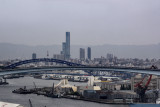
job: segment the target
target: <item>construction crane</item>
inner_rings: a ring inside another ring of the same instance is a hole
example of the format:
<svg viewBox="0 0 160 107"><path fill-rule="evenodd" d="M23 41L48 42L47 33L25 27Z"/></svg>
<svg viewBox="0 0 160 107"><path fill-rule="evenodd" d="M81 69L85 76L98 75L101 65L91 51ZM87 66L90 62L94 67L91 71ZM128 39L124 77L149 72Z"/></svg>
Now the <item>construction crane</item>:
<svg viewBox="0 0 160 107"><path fill-rule="evenodd" d="M138 88L137 89L136 91L139 96L139 101L141 102L145 102L145 93L152 78L152 76L151 74L147 82L144 86L142 86L142 82L144 81L139 81L141 82L137 84L134 86ZM143 80L144 80L144 79L146 76L142 79Z"/></svg>
<svg viewBox="0 0 160 107"><path fill-rule="evenodd" d="M133 86L138 88L137 89L136 91L139 96L139 101L142 102L146 102L145 93L148 88L148 84L149 85L152 78L152 75L150 75L148 80L146 84L143 86L142 85L142 84L144 80L147 76L144 76L144 77L140 82ZM157 69L157 67L153 65L149 68L152 69Z"/></svg>

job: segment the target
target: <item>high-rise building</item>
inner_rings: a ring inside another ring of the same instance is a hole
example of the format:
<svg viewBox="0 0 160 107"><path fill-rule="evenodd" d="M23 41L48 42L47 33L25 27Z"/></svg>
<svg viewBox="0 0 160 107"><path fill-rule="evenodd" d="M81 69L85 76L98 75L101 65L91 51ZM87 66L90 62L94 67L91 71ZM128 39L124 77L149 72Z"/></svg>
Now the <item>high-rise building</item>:
<svg viewBox="0 0 160 107"><path fill-rule="evenodd" d="M62 44L62 50L61 55L62 53L65 57L66 51L66 43L64 41Z"/></svg>
<svg viewBox="0 0 160 107"><path fill-rule="evenodd" d="M70 32L66 32L66 37L65 50L65 57L66 59L70 59Z"/></svg>
<svg viewBox="0 0 160 107"><path fill-rule="evenodd" d="M61 54L64 55L65 60L66 59L70 59L70 32L66 32L66 42L63 42L62 45L62 49Z"/></svg>
<svg viewBox="0 0 160 107"><path fill-rule="evenodd" d="M80 60L85 60L85 49L81 48L80 49Z"/></svg>
<svg viewBox="0 0 160 107"><path fill-rule="evenodd" d="M36 59L36 53L33 53L32 55L32 59Z"/></svg>
<svg viewBox="0 0 160 107"><path fill-rule="evenodd" d="M92 48L88 47L87 52L88 59L91 60L91 49Z"/></svg>

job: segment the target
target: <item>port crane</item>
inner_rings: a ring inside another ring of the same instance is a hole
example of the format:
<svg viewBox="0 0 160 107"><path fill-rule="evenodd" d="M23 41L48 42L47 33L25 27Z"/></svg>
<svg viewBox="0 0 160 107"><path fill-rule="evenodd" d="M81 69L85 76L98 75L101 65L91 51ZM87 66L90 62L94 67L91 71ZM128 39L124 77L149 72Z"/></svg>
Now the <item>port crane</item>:
<svg viewBox="0 0 160 107"><path fill-rule="evenodd" d="M146 84L143 86L142 85L142 84L144 80L147 76L148 75L144 76L144 77L140 82L133 86L138 88L137 89L136 91L139 96L139 101L142 102L147 102L145 101L146 97L145 99L145 93L148 88L148 84L149 85L152 78L152 75L150 75L148 80ZM157 69L157 67L153 65L149 68L152 69Z"/></svg>

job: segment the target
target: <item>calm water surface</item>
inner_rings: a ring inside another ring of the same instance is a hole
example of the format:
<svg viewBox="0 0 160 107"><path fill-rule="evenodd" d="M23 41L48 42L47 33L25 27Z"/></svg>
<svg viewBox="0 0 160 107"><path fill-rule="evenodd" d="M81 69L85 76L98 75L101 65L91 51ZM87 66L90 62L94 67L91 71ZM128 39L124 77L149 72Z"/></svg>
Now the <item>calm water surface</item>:
<svg viewBox="0 0 160 107"><path fill-rule="evenodd" d="M33 106L34 107L45 107L43 106L50 107L129 107L126 105L113 105L103 104L91 102L76 100L66 99L62 98L58 99L48 98L44 96L38 96L34 94L22 95L24 94L16 94L12 93L12 91L21 87L27 86L27 88L34 88L33 83L34 82L36 83L37 87L52 86L53 82L56 84L60 81L54 80L49 80L35 79L32 77L23 77L25 78L12 79L8 79L9 85L1 86L0 87L0 101L2 101L14 103L18 103L24 106L25 107L29 107L29 101L27 100L31 99ZM78 83L70 82L70 84L75 85L87 85L84 83Z"/></svg>

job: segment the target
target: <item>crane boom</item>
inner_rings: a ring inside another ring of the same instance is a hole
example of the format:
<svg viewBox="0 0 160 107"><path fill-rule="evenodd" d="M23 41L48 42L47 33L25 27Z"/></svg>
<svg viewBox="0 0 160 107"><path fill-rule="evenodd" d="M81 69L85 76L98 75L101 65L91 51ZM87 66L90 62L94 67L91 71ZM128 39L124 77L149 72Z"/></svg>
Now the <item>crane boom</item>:
<svg viewBox="0 0 160 107"><path fill-rule="evenodd" d="M152 76L151 74L145 86L145 87L149 87L148 86L152 78Z"/></svg>
<svg viewBox="0 0 160 107"><path fill-rule="evenodd" d="M133 86L136 87L142 84L142 83L146 77L148 75L145 75L145 76L140 82Z"/></svg>

